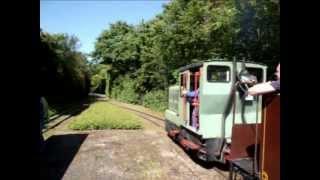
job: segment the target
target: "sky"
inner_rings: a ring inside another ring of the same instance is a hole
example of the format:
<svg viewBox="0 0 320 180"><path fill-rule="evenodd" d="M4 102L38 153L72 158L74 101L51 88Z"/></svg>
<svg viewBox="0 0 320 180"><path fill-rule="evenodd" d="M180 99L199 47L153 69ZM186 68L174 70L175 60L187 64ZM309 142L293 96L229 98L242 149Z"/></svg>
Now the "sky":
<svg viewBox="0 0 320 180"><path fill-rule="evenodd" d="M96 39L104 29L108 29L110 24L119 20L127 22L128 24L135 25L139 24L142 20L147 21L152 19L163 11L162 5L168 3L170 0L120 0L116 1L106 0L95 1L85 0L40 0L40 26L43 31L51 33L66 33L70 35L75 35L80 41L81 45L79 49L81 52L90 53L94 48L94 44Z"/></svg>

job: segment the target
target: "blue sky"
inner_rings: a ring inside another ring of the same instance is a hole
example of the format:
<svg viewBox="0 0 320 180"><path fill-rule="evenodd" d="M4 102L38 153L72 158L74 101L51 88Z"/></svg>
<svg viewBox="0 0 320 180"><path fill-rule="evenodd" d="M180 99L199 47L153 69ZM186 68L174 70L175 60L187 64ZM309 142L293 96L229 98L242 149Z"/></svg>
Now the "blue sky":
<svg viewBox="0 0 320 180"><path fill-rule="evenodd" d="M155 16L163 11L162 4L170 2L167 0L147 0L143 1L133 0L129 1L120 0L116 1L106 0L95 1L83 0L76 1L72 0L40 0L40 27L45 31L51 33L65 33L76 36L80 39L81 46L79 50L86 53L90 53L94 48L94 43L96 39L102 31L109 28L109 24L121 20L134 25L139 24L142 20L147 21L153 19Z"/></svg>

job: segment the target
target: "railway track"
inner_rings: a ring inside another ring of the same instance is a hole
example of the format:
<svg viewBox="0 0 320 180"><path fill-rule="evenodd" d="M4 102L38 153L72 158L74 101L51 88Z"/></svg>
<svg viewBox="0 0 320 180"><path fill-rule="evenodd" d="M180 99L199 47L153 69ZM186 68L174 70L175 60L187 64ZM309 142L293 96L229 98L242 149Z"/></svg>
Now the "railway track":
<svg viewBox="0 0 320 180"><path fill-rule="evenodd" d="M117 103L111 102L107 102L111 104L127 110L134 113L135 114L144 119L159 127L163 129L163 131L161 131L161 135L162 134L167 136L167 132L164 129L165 125L165 119L163 118L158 117L145 112L140 111L134 108L131 108L125 105L124 105ZM212 170L216 171L219 174L225 179L229 179L229 178L224 171L216 167L212 167ZM196 173L190 168L190 172L196 177ZM177 153L181 155L180 152L177 152Z"/></svg>
<svg viewBox="0 0 320 180"><path fill-rule="evenodd" d="M137 110L138 109L131 108L127 106L112 102L107 102L111 104L127 110L132 112L142 118L146 120L159 127L164 128L165 126L165 122L164 118L162 118L152 115L148 113Z"/></svg>
<svg viewBox="0 0 320 180"><path fill-rule="evenodd" d="M69 109L68 114L64 115L65 114L59 114L58 117L56 117L50 120L46 126L46 128L41 131L44 133L52 129L53 129L65 121L69 119L76 114L77 114L83 110L81 108L80 110L77 108L72 108L74 109Z"/></svg>
<svg viewBox="0 0 320 180"><path fill-rule="evenodd" d="M49 120L45 125L46 127L41 131L44 133L52 129L53 129L65 121L69 119L75 115L79 113L85 109L89 106L91 100L90 99L86 99L82 101L80 101L78 105L74 105L69 107L65 110L64 111L49 118ZM96 98L96 101L100 99Z"/></svg>

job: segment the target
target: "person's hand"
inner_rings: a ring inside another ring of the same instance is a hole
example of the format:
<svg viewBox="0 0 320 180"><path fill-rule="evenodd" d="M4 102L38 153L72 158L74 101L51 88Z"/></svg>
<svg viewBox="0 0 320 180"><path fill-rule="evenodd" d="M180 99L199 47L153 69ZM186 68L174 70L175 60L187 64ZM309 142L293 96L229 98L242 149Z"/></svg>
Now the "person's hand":
<svg viewBox="0 0 320 180"><path fill-rule="evenodd" d="M186 95L188 91L185 89L182 91L182 95L185 96Z"/></svg>
<svg viewBox="0 0 320 180"><path fill-rule="evenodd" d="M249 84L253 82L251 82L252 80L244 78L239 81L243 84Z"/></svg>
<svg viewBox="0 0 320 180"><path fill-rule="evenodd" d="M244 84L253 85L257 83L256 79L254 78L242 77L240 81L240 82Z"/></svg>
<svg viewBox="0 0 320 180"><path fill-rule="evenodd" d="M249 84L251 86L257 83L257 81L253 79L250 80L246 83Z"/></svg>

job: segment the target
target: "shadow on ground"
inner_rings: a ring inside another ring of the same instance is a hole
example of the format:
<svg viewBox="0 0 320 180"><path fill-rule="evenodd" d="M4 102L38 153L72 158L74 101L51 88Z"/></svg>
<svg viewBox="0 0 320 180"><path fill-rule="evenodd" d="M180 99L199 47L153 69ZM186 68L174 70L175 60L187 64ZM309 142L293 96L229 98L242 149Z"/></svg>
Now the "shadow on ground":
<svg viewBox="0 0 320 180"><path fill-rule="evenodd" d="M86 110L86 109L90 107L90 105L96 102L101 101L106 101L101 98L92 96L89 96L89 97L80 101L75 105L73 105L72 109L67 109L69 110L64 111L59 115L47 122L45 122L44 128L43 132L49 131L49 130L54 128L59 125L65 120L69 118L69 116L75 116L81 113ZM53 125L49 125L50 122L55 122L53 121L64 116L67 115L67 116L62 119L57 123Z"/></svg>
<svg viewBox="0 0 320 180"><path fill-rule="evenodd" d="M79 100L74 100L72 101L70 100L66 102L60 99L62 98L61 97L57 98L58 97L52 98L53 97L48 97L49 100L47 100L48 104L51 108L51 109L55 111L55 114L50 115L52 116L44 123L47 123L53 120L58 118L63 115L71 115L73 114L69 112L73 112L75 110L80 109L93 103L97 101L102 101L106 99L100 95L101 96L93 95L89 95L89 96ZM51 100L55 98L59 99L61 100Z"/></svg>
<svg viewBox="0 0 320 180"><path fill-rule="evenodd" d="M188 153L189 157L196 163L202 167L207 169L211 169L215 167L221 170L225 171L229 171L229 167L228 163L224 164L216 162L206 162L198 158L195 153Z"/></svg>
<svg viewBox="0 0 320 180"><path fill-rule="evenodd" d="M73 115L82 111L88 107L89 105L98 101L101 101L101 98L94 96L88 96L87 98L77 101L74 102L68 105L67 106L70 107L65 110L66 108L65 107L66 105L60 104L62 105L54 105L57 106L56 109L59 109L61 115ZM76 111L73 110L77 109L76 110ZM78 112L77 110L78 108ZM70 113L71 112L73 113Z"/></svg>
<svg viewBox="0 0 320 180"><path fill-rule="evenodd" d="M63 135L55 135L50 137L46 142L45 148L41 154L40 159L40 179L45 180L58 180L62 179L62 178L73 159L77 153L81 145L84 141L87 138L88 134L67 134Z"/></svg>

